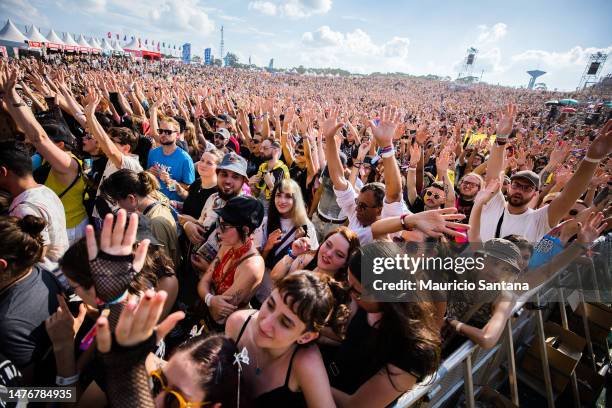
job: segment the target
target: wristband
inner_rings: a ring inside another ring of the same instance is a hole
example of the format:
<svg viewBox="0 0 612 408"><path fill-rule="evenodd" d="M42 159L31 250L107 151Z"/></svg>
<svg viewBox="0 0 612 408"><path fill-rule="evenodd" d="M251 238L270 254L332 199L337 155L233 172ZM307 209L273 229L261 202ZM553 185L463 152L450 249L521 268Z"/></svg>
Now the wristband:
<svg viewBox="0 0 612 408"><path fill-rule="evenodd" d="M405 222L405 217L411 214L405 214L401 216L400 215L401 224L403 229L407 231L409 231L413 229L413 227Z"/></svg>
<svg viewBox="0 0 612 408"><path fill-rule="evenodd" d="M584 161L597 164L601 162L602 159L594 159L587 156L586 155L583 159L583 161Z"/></svg>
<svg viewBox="0 0 612 408"><path fill-rule="evenodd" d="M297 257L298 256L294 255L292 249L289 249L287 253L287 254L291 259L295 260Z"/></svg>
<svg viewBox="0 0 612 408"><path fill-rule="evenodd" d="M392 149L381 151L380 156L383 158L387 158L394 157L395 155L395 151L393 147L390 148Z"/></svg>
<svg viewBox="0 0 612 408"><path fill-rule="evenodd" d="M207 293L204 300L207 307L210 307L212 299L214 296L213 294L209 293Z"/></svg>
<svg viewBox="0 0 612 408"><path fill-rule="evenodd" d="M75 375L68 377L56 376L56 385L59 386L69 386L74 384L78 382L80 377L80 373L76 373Z"/></svg>
<svg viewBox="0 0 612 408"><path fill-rule="evenodd" d="M461 328L464 324L463 322L459 322L455 327L455 331L459 334L461 334Z"/></svg>

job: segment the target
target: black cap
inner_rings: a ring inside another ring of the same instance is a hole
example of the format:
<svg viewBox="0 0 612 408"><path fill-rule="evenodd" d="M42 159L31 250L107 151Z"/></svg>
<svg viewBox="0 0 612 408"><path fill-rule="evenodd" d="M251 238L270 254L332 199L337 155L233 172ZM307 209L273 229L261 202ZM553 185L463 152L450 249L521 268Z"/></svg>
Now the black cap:
<svg viewBox="0 0 612 408"><path fill-rule="evenodd" d="M238 196L230 199L224 207L215 210L216 213L226 222L234 226L240 227L245 226L249 227L251 232L260 226L264 217L264 208L262 203L253 197L247 196Z"/></svg>
<svg viewBox="0 0 612 408"><path fill-rule="evenodd" d="M535 172L528 170L524 170L518 172L511 176L511 180L513 180L519 178L524 179L528 181L532 184L533 184L536 190L539 190L539 181L540 183L539 177Z"/></svg>

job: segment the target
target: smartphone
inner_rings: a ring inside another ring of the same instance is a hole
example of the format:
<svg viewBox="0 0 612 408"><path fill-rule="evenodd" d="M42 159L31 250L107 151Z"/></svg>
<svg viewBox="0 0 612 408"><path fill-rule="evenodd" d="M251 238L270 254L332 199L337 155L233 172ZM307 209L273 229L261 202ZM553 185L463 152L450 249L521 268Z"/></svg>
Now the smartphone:
<svg viewBox="0 0 612 408"><path fill-rule="evenodd" d="M606 200L608 196L610 193L610 185L607 185L600 193L599 192L595 198L594 197L593 203L596 207L597 206L605 200Z"/></svg>

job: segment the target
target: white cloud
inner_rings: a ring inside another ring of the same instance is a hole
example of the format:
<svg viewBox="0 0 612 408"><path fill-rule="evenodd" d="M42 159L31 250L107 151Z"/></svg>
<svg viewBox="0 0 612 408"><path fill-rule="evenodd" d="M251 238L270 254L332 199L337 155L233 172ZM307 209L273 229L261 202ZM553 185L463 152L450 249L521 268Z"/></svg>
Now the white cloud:
<svg viewBox="0 0 612 408"><path fill-rule="evenodd" d="M249 2L248 9L257 11L265 15L272 16L278 15L293 18L303 18L318 14L325 14L331 10L332 0L279 0L267 1L258 0Z"/></svg>
<svg viewBox="0 0 612 408"><path fill-rule="evenodd" d="M211 33L215 27L213 21L209 18L207 13L201 8L195 0L166 0L156 4L150 4L149 12L149 16L153 23L163 23L166 29L171 29L195 32L205 34Z"/></svg>
<svg viewBox="0 0 612 408"><path fill-rule="evenodd" d="M0 13L4 16L2 20L2 26L5 22L4 17L10 17L14 19L13 23L19 23L19 22L31 24L34 23L38 26L43 25L47 25L49 22L48 18L40 13L41 12L28 1L14 0L2 0L0 3ZM19 29L23 31L23 28Z"/></svg>
<svg viewBox="0 0 612 408"><path fill-rule="evenodd" d="M408 67L408 60L410 39L401 37L394 37L388 41L378 44L373 41L369 34L359 28L345 33L333 30L328 26L323 26L312 32L305 32L302 36L302 43L305 47L301 56L302 61L309 66L321 66L338 67L357 72L368 72L385 70L392 71L405 71Z"/></svg>
<svg viewBox="0 0 612 408"><path fill-rule="evenodd" d="M612 52L612 44L606 48L594 48L596 47L583 48L579 46L576 46L565 52L552 52L541 50L529 50L513 56L512 59L515 62L525 62L540 63L552 67L566 67L577 66L584 67L587 62L590 55L599 52L606 54Z"/></svg>
<svg viewBox="0 0 612 408"><path fill-rule="evenodd" d="M255 10L265 15L274 16L277 12L277 6L273 3L266 1L253 1L248 4L248 10Z"/></svg>
<svg viewBox="0 0 612 408"><path fill-rule="evenodd" d="M488 26L484 25L478 25L479 34L477 40L477 44L486 44L495 43L506 35L507 31L507 24L499 22L489 28Z"/></svg>

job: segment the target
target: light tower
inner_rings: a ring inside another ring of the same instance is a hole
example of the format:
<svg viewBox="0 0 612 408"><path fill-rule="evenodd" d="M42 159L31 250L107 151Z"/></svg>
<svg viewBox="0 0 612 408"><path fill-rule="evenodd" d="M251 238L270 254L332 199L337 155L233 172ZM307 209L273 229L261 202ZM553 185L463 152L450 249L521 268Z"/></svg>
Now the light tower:
<svg viewBox="0 0 612 408"><path fill-rule="evenodd" d="M590 85L597 83L599 74L605 64L608 55L601 52L596 53L591 55L581 78L578 88L579 91L585 88Z"/></svg>
<svg viewBox="0 0 612 408"><path fill-rule="evenodd" d="M221 34L220 47L220 58L223 65L224 55L224 28L222 25L220 30Z"/></svg>
<svg viewBox="0 0 612 408"><path fill-rule="evenodd" d="M527 71L527 72L530 76L531 77L528 84L528 89L533 89L535 84L536 79L546 73L545 71L537 70L530 70L532 71Z"/></svg>

